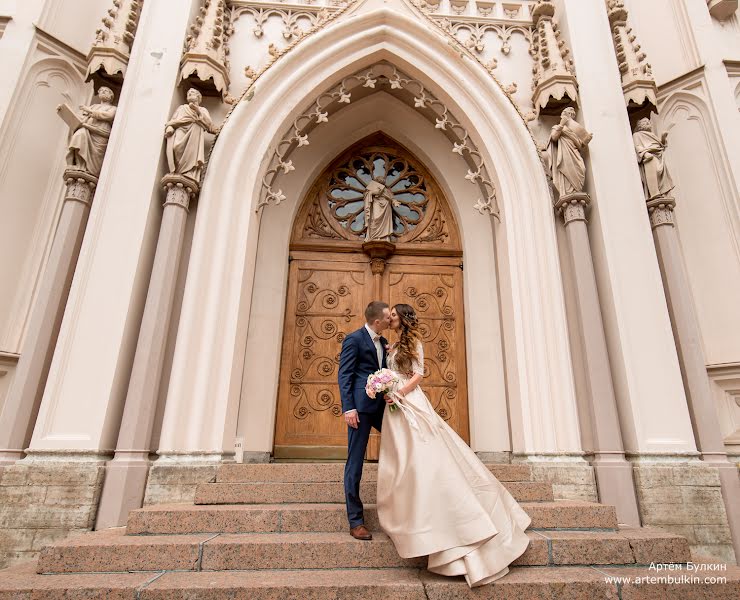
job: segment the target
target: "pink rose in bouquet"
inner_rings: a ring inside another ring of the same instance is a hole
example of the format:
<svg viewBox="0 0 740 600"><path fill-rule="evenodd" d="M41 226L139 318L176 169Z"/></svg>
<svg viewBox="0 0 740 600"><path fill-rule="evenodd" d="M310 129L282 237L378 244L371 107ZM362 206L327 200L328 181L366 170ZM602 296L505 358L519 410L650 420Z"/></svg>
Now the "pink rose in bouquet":
<svg viewBox="0 0 740 600"><path fill-rule="evenodd" d="M374 399L377 394L385 392L393 392L399 381L394 372L389 369L381 369L368 376L365 390L368 396ZM389 410L393 411L398 408L394 403L389 405Z"/></svg>

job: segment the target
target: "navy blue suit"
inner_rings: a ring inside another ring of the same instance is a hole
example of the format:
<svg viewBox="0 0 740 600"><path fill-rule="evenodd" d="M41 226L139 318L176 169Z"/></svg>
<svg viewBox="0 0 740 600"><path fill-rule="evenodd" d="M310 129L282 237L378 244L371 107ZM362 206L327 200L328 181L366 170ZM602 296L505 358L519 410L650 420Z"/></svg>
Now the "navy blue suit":
<svg viewBox="0 0 740 600"><path fill-rule="evenodd" d="M363 508L359 492L365 454L372 426L381 431L385 402L381 393L373 400L364 392L368 376L379 369L376 347L365 326L346 336L342 344L339 366L338 379L343 412L354 409L358 411L359 423L357 429L348 426L348 455L345 467L344 481L347 511L350 527L355 527L364 523ZM386 349L387 341L381 336L380 341L383 350L382 367L386 368Z"/></svg>

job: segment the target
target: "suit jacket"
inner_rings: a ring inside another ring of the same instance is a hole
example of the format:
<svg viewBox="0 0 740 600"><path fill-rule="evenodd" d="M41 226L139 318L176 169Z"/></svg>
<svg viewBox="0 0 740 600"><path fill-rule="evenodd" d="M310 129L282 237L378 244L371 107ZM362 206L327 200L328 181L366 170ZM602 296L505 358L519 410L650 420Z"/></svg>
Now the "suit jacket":
<svg viewBox="0 0 740 600"><path fill-rule="evenodd" d="M363 412L375 412L383 408L385 402L382 394L377 395L375 399L371 399L364 391L368 376L379 369L376 348L365 326L346 336L342 343L339 365L338 380L343 412L353 409ZM382 363L382 368L386 368L386 350L387 340L381 336L380 341L383 350Z"/></svg>

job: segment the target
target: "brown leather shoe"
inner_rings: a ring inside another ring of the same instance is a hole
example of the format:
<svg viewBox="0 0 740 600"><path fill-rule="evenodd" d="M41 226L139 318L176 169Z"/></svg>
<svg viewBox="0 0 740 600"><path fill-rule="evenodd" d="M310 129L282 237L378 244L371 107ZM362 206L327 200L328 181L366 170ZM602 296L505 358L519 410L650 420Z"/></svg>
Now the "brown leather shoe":
<svg viewBox="0 0 740 600"><path fill-rule="evenodd" d="M355 527L350 529L350 534L356 539L366 541L372 540L372 535L368 529L363 525L359 525Z"/></svg>

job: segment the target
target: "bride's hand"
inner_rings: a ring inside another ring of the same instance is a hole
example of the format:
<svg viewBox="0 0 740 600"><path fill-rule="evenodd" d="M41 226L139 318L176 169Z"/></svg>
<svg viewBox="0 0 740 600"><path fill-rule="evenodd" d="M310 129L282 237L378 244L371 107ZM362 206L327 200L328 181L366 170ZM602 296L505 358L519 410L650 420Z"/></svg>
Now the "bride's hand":
<svg viewBox="0 0 740 600"><path fill-rule="evenodd" d="M405 400L405 394L399 391L397 391L390 394L386 397L386 401L390 404L396 401L401 401ZM391 398L395 397L395 400Z"/></svg>

